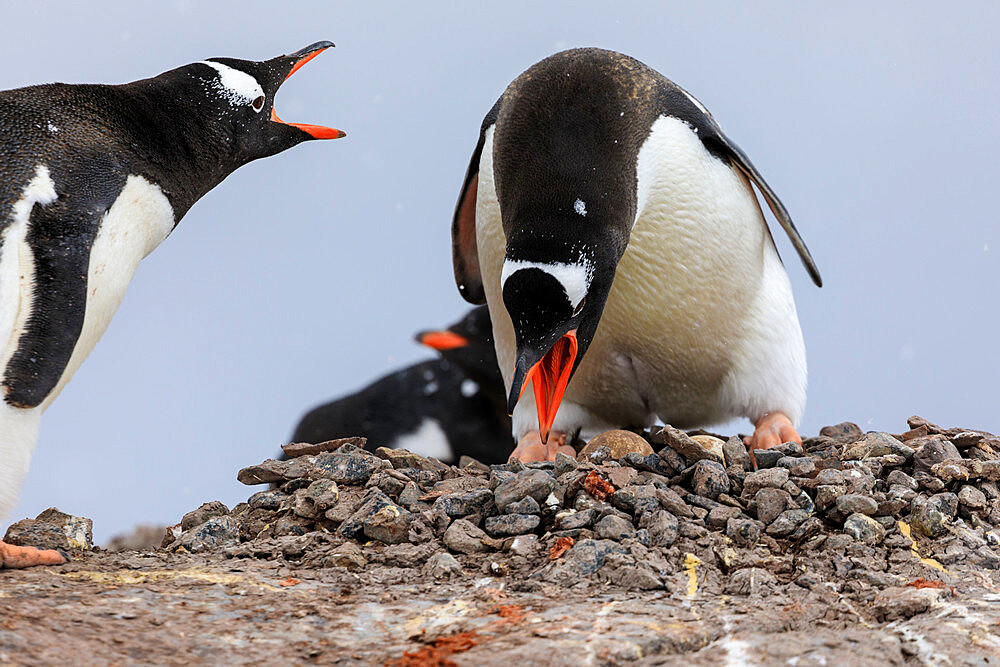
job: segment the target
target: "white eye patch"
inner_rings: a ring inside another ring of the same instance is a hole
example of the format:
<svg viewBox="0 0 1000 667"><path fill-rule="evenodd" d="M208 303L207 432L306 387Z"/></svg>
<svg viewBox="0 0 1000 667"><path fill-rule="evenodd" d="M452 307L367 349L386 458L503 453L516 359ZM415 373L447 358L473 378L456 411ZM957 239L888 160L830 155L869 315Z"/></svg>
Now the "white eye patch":
<svg viewBox="0 0 1000 667"><path fill-rule="evenodd" d="M517 271L525 269L538 269L554 277L563 287L574 311L587 294L592 276L592 269L589 262L581 258L581 263L572 264L556 262L545 263L505 259L501 274L501 290L511 275Z"/></svg>
<svg viewBox="0 0 1000 667"><path fill-rule="evenodd" d="M214 87L221 97L228 100L232 106L244 104L249 104L254 100L264 95L264 91L255 78L246 73L223 64L211 61L198 61L211 67L219 73L219 77L214 83Z"/></svg>

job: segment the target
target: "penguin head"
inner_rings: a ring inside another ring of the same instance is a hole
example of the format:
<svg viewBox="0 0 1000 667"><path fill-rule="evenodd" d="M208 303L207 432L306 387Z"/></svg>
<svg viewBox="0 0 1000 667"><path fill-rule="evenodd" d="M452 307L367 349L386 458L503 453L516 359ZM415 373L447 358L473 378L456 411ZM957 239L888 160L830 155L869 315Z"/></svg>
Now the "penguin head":
<svg viewBox="0 0 1000 667"><path fill-rule="evenodd" d="M289 55L284 55L263 61L252 61L229 58L213 58L180 68L200 86L196 110L211 126L216 144L223 140L231 149L230 159L239 166L253 160L274 155L307 140L320 139L336 139L346 135L340 130L317 125L284 122L276 113L274 103L275 96L282 83L309 61L335 44L322 40Z"/></svg>
<svg viewBox="0 0 1000 667"><path fill-rule="evenodd" d="M535 235L521 243L509 241L501 274L502 299L512 323L516 339L516 358L507 410L511 414L530 381L533 386L541 438L546 441L568 383L593 339L607 300L620 254L617 243L597 240L588 243L580 239L563 242L550 235Z"/></svg>
<svg viewBox="0 0 1000 667"><path fill-rule="evenodd" d="M473 309L460 320L443 330L426 331L416 334L417 342L437 350L443 358L459 367L468 377L483 387L491 388L499 387L502 395L503 382L497 360L488 308L484 305Z"/></svg>

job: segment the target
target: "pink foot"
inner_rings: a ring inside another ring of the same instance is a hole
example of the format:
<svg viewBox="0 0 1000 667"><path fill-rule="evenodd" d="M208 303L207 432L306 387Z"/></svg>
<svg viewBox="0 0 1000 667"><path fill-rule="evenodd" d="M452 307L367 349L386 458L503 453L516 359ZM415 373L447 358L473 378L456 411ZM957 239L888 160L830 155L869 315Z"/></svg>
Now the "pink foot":
<svg viewBox="0 0 1000 667"><path fill-rule="evenodd" d="M25 568L40 565L58 565L66 563L69 559L59 551L50 549L46 550L41 550L34 547L19 547L0 541L0 568Z"/></svg>
<svg viewBox="0 0 1000 667"><path fill-rule="evenodd" d="M754 434L745 438L744 441L756 469L756 460L754 454L754 449L769 449L790 441L801 444L802 440L788 417L780 412L766 413L756 421Z"/></svg>
<svg viewBox="0 0 1000 667"><path fill-rule="evenodd" d="M566 434L556 431L551 431L547 443L542 443L539 431L530 431L520 439L516 448L509 458L510 461L516 459L524 463L539 461L554 461L557 453L561 452L575 458L576 452L572 447L566 444Z"/></svg>

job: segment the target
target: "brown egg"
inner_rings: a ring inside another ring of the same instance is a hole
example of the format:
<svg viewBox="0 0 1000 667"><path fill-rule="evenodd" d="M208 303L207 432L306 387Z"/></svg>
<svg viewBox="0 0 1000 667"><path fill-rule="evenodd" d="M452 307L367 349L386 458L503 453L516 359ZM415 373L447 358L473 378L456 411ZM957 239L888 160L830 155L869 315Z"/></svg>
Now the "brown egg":
<svg viewBox="0 0 1000 667"><path fill-rule="evenodd" d="M652 447L643 437L633 432L624 430L610 430L594 436L577 455L577 461L587 461L591 453L601 446L607 446L611 452L611 457L617 460L630 453L638 453L644 456L654 453Z"/></svg>

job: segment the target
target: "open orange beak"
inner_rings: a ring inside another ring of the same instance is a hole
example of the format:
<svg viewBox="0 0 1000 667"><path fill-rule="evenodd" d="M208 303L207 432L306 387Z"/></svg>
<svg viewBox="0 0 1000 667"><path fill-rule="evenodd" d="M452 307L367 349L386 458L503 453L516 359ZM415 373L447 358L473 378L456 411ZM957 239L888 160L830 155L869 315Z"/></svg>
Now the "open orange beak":
<svg viewBox="0 0 1000 667"><path fill-rule="evenodd" d="M562 336L541 359L529 369L522 384L518 398L523 394L529 380L533 386L541 441L545 444L570 378L578 352L578 342L575 328Z"/></svg>
<svg viewBox="0 0 1000 667"><path fill-rule="evenodd" d="M430 331L421 333L417 335L417 341L422 344L439 351L443 351L450 350L467 346L470 343L468 339L451 331L445 330L443 331Z"/></svg>
<svg viewBox="0 0 1000 667"><path fill-rule="evenodd" d="M294 123L288 123L280 119L272 106L270 120L279 123L294 127L308 134L314 139L336 139L346 136L346 132L336 129L317 125ZM284 79L286 80L308 62L327 49L334 46L331 42L321 42L306 48L292 56L298 58Z"/></svg>

